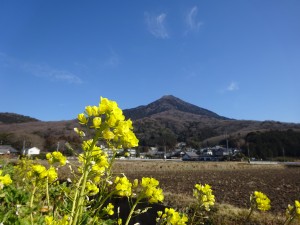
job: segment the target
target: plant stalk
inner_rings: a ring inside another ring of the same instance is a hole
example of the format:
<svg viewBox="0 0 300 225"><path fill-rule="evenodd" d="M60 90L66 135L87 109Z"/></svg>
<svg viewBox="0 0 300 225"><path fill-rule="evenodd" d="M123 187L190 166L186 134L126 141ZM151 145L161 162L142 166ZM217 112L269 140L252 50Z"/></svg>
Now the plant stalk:
<svg viewBox="0 0 300 225"><path fill-rule="evenodd" d="M31 212L30 216L31 220L31 224L34 225L33 216L33 212L32 211L34 196L37 188L38 187L34 186L31 197L30 202L30 206Z"/></svg>

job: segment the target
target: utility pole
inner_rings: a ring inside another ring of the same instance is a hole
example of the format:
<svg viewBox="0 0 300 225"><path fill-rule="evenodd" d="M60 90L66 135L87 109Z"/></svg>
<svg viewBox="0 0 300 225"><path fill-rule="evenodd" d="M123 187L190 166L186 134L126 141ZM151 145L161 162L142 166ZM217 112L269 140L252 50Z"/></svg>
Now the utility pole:
<svg viewBox="0 0 300 225"><path fill-rule="evenodd" d="M224 134L226 141L226 149L228 153L228 136L227 132L225 132L225 136Z"/></svg>
<svg viewBox="0 0 300 225"><path fill-rule="evenodd" d="M26 142L24 138L23 142L23 146L22 153L24 156L26 153L26 149L25 151Z"/></svg>
<svg viewBox="0 0 300 225"><path fill-rule="evenodd" d="M57 152L59 149L59 141L57 144Z"/></svg>

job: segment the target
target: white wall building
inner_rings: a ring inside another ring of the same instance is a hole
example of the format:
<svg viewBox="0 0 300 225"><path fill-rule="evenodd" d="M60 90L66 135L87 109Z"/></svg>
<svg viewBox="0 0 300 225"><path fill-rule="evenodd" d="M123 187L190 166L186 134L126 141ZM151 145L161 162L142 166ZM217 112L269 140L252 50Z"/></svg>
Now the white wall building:
<svg viewBox="0 0 300 225"><path fill-rule="evenodd" d="M36 147L31 147L33 148L25 149L25 155L30 155L28 156L33 155L39 155L40 153L40 149L39 149Z"/></svg>

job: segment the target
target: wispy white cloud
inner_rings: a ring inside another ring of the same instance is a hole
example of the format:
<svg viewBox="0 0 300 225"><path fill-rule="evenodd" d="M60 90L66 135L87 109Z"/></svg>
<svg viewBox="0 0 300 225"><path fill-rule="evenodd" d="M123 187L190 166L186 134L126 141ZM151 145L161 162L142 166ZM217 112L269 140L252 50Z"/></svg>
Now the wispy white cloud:
<svg viewBox="0 0 300 225"><path fill-rule="evenodd" d="M58 81L70 83L75 84L81 84L82 80L76 75L66 70L62 70L54 68L51 67L45 64L31 63L26 62L10 57L9 56L5 54L0 52L0 66L2 67L6 67L6 68L10 67L23 71L23 72L28 73L34 76L39 77L45 78L54 81Z"/></svg>
<svg viewBox="0 0 300 225"><path fill-rule="evenodd" d="M202 22L197 19L198 12L198 8L199 7L195 6L193 8L189 10L186 16L186 23L189 31L198 31L201 25L202 27L203 23L204 22Z"/></svg>
<svg viewBox="0 0 300 225"><path fill-rule="evenodd" d="M232 82L227 86L226 90L229 91L234 91L239 90L239 86L237 82Z"/></svg>
<svg viewBox="0 0 300 225"><path fill-rule="evenodd" d="M20 65L21 69L37 77L47 78L48 79L54 81L61 81L69 83L79 84L83 82L82 81L79 77L68 71L64 70L60 70L52 68L44 64L38 64L22 63L24 64Z"/></svg>
<svg viewBox="0 0 300 225"><path fill-rule="evenodd" d="M166 28L166 19L167 15L164 13L162 13L158 15L154 15L146 12L145 14L145 18L147 26L148 29L151 34L157 38L166 39L170 37Z"/></svg>

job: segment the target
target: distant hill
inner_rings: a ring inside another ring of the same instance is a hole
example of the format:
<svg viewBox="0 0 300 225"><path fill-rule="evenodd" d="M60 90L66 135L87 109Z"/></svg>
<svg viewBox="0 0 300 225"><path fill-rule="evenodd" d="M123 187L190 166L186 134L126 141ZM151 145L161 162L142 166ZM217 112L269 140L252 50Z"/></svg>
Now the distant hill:
<svg viewBox="0 0 300 225"><path fill-rule="evenodd" d="M0 123L8 124L15 123L22 123L38 121L37 119L22 115L14 113L10 113L6 112L7 113L0 113Z"/></svg>
<svg viewBox="0 0 300 225"><path fill-rule="evenodd" d="M179 142L185 142L190 146L196 148L221 144L225 145L228 138L231 147L246 148L247 135L254 132L283 131L291 130L300 131L300 124L288 123L284 123L277 121L263 121L241 120L230 119L209 110L191 104L171 95L167 95L147 105L141 106L131 109L124 110L125 117L133 119L134 130L140 141L140 146L165 146L170 149L174 148L174 145Z"/></svg>
<svg viewBox="0 0 300 225"><path fill-rule="evenodd" d="M264 151L268 151L268 156L272 155L273 157L281 154L283 147L287 153L289 148L294 150L290 155L300 155L300 124L292 123L285 123L277 121L262 121L240 120L230 119L211 111L186 102L178 98L171 95L167 95L149 104L130 109L122 110L127 118L131 118L133 122L134 130L139 140L139 145L140 151L146 151L150 145L170 150L175 148L176 143L184 142L189 146L195 148L218 145L226 145L226 140L228 140L229 147L234 147L242 149L247 152L248 146L251 153L255 147L255 154L259 155L259 146L263 146ZM12 113L0 113L0 140L2 144L10 144L17 149L21 148L25 139L27 145L38 147L46 151L52 151L56 149L58 144L62 147L67 142L75 146L75 149L80 148L80 140L74 133L73 128L79 126L76 120L49 122L43 122L33 118ZM273 151L276 147L276 153Z"/></svg>
<svg viewBox="0 0 300 225"><path fill-rule="evenodd" d="M217 119L220 119L227 120L228 118L220 116L217 114L213 112L186 102L178 98L171 95L167 95L145 106L140 106L132 109L128 109L124 110L124 114L129 118L133 120L141 119L147 117L172 110L175 111L173 110L179 111L185 113L189 113L201 116L209 117Z"/></svg>

